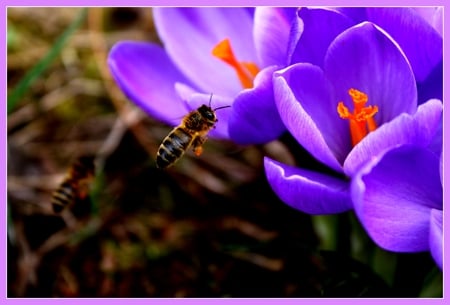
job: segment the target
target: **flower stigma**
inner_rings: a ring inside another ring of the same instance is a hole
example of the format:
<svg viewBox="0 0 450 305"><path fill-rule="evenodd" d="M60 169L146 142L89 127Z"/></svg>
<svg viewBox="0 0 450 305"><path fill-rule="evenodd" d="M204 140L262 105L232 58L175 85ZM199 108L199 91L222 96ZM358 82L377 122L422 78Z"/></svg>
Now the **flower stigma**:
<svg viewBox="0 0 450 305"><path fill-rule="evenodd" d="M226 38L218 43L212 50L212 55L220 59L231 66L235 70L238 77L241 83L243 88L253 88L253 81L259 70L258 66L252 62L246 62L238 61L233 52L230 41Z"/></svg>
<svg viewBox="0 0 450 305"><path fill-rule="evenodd" d="M338 103L337 110L339 116L343 119L348 119L349 121L350 130L352 141L352 145L354 146L360 142L369 132L374 131L377 127L376 123L373 117L378 111L378 106L370 106L364 107L368 100L368 96L364 93L356 89L350 88L348 92L353 102L354 106L353 114L350 112L348 108L344 105L342 101Z"/></svg>

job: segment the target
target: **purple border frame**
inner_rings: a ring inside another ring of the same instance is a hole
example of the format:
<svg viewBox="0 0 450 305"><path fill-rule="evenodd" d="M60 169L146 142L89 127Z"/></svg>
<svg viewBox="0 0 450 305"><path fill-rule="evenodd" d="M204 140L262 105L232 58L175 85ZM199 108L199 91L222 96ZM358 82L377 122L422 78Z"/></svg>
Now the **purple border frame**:
<svg viewBox="0 0 450 305"><path fill-rule="evenodd" d="M66 0L62 1L42 0L6 0L1 2L0 17L1 22L0 29L4 36L1 45L1 50L4 60L0 62L0 70L4 71L1 75L0 83L3 94L3 108L0 115L0 126L5 130L5 136L0 143L2 151L0 158L4 174L0 183L3 211L0 215L0 235L4 245L0 255L0 302L12 304L49 304L47 303L70 304L80 301L86 304L91 304L102 302L113 305L126 303L139 304L151 302L155 304L171 304L178 303L199 305L204 304L233 304L240 303L269 304L296 304L300 302L308 304L362 304L380 304L385 303L394 304L445 304L445 298L449 293L446 277L448 269L444 259L444 298L434 299L300 299L99 299L40 299L18 298L7 298L6 255L7 242L6 235L7 218L6 207L7 150L6 145L7 138L6 117L7 81L6 75L7 59L6 49L7 17L7 6L47 6L51 7L64 6L96 7L111 6L308 6L433 6L444 6L444 38L450 31L450 18L445 18L446 0L367 0L363 1L353 0L305 0L301 1L289 0L229 0L225 1L215 0L127 0L126 2L118 0ZM450 192L446 188L447 181L450 177L450 166L444 153L443 171L444 181L444 204L450 196ZM450 62L445 51L449 49L449 39L444 39L444 85L450 72ZM444 139L448 132L450 117L450 109L444 108ZM444 257L449 251L450 246L448 234L444 234ZM449 226L449 220L444 216L444 233ZM450 97L449 91L444 87L444 101ZM450 151L449 143L444 140L444 151Z"/></svg>

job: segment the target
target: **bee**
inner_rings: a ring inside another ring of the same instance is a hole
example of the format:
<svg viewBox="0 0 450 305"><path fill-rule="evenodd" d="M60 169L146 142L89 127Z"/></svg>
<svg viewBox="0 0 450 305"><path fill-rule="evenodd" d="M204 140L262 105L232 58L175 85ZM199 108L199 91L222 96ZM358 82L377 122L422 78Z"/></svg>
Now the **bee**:
<svg viewBox="0 0 450 305"><path fill-rule="evenodd" d="M181 124L174 128L162 142L158 150L156 158L156 167L163 169L172 165L181 158L184 153L192 146L195 155L200 156L203 150L202 146L206 140L206 136L210 130L214 128L218 120L215 113L217 110L230 107L231 106L225 106L212 109L211 104L212 95L211 95L208 106L204 104L197 109L192 111L185 116L182 121Z"/></svg>
<svg viewBox="0 0 450 305"><path fill-rule="evenodd" d="M86 198L89 192L89 188L94 176L95 171L94 158L85 156L81 156L70 167L64 179L57 189L54 192L51 201L54 213L60 213L64 208L78 200L81 200Z"/></svg>

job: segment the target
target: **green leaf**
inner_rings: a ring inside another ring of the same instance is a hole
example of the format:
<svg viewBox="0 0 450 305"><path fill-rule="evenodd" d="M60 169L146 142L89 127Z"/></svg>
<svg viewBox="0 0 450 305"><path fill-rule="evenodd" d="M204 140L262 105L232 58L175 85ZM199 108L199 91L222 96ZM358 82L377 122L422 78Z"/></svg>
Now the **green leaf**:
<svg viewBox="0 0 450 305"><path fill-rule="evenodd" d="M61 52L65 44L71 36L80 26L83 22L87 14L87 9L83 8L75 19L66 29L63 33L56 41L53 46L45 56L34 66L26 74L19 82L16 86L8 96L7 106L7 110L8 114L12 111L23 96L27 91L34 81L49 67L52 62Z"/></svg>
<svg viewBox="0 0 450 305"><path fill-rule="evenodd" d="M424 282L422 289L419 295L419 297L435 298L441 298L443 295L443 274L441 270L436 267L429 272L429 273L425 279Z"/></svg>

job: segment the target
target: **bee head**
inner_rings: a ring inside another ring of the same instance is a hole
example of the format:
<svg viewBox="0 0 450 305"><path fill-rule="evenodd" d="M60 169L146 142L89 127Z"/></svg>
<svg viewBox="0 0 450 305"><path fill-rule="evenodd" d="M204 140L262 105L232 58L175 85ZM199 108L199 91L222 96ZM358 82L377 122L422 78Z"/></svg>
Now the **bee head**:
<svg viewBox="0 0 450 305"><path fill-rule="evenodd" d="M202 105L202 106L198 108L198 111L201 115L204 118L208 121L212 122L216 122L217 120L215 113L215 112L213 109L206 105Z"/></svg>
<svg viewBox="0 0 450 305"><path fill-rule="evenodd" d="M92 175L95 171L94 157L92 156L81 156L74 162L72 172L73 170L73 175L79 177L85 177L89 175Z"/></svg>
<svg viewBox="0 0 450 305"><path fill-rule="evenodd" d="M198 111L202 116L205 119L210 123L214 123L217 122L217 118L215 112L217 110L230 107L232 106L224 106L213 109L211 107L211 103L213 94L211 94L209 101L209 105L202 105L199 109L198 107Z"/></svg>

